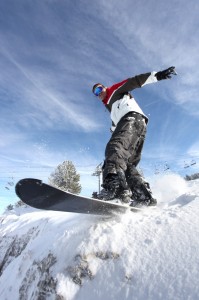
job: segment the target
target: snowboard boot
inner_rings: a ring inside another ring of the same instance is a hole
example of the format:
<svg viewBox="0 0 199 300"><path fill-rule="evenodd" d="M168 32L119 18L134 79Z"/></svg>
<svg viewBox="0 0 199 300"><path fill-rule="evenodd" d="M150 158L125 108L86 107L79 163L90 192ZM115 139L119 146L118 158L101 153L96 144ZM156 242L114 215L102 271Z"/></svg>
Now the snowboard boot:
<svg viewBox="0 0 199 300"><path fill-rule="evenodd" d="M145 182L145 183L138 185L132 189L132 198L133 200L130 206L136 207L147 206L155 206L157 205L157 201L154 197L153 199L152 193L150 189L149 184Z"/></svg>
<svg viewBox="0 0 199 300"><path fill-rule="evenodd" d="M140 208L138 207L149 206L156 206L157 204L157 200L154 198L150 198L152 199L144 200L133 200L130 205L132 207L136 207Z"/></svg>
<svg viewBox="0 0 199 300"><path fill-rule="evenodd" d="M106 200L112 200L116 198L116 194L118 193L120 186L119 179L117 174L108 174L103 183L102 186L104 188L103 193L103 199Z"/></svg>
<svg viewBox="0 0 199 300"><path fill-rule="evenodd" d="M119 169L117 173L119 180L120 186L117 192L117 198L119 198L122 202L126 204L131 202L131 195L132 195L130 191L127 183L126 180L125 174L123 170L121 169Z"/></svg>
<svg viewBox="0 0 199 300"><path fill-rule="evenodd" d="M120 192L119 197L119 199L123 202L121 203L127 204L131 202L132 201L131 196L131 191L130 193L129 189L125 190L124 190Z"/></svg>
<svg viewBox="0 0 199 300"><path fill-rule="evenodd" d="M104 192L104 200L110 200L119 199L124 203L129 203L131 200L131 194L127 185L124 172L121 170L120 170L116 173L118 174L110 174L106 177L102 186L104 187L106 194L106 196Z"/></svg>
<svg viewBox="0 0 199 300"><path fill-rule="evenodd" d="M128 189L123 189L121 186L118 190L116 195L114 196L118 199L123 203L126 204L131 202L132 201L131 196L132 195L130 190Z"/></svg>

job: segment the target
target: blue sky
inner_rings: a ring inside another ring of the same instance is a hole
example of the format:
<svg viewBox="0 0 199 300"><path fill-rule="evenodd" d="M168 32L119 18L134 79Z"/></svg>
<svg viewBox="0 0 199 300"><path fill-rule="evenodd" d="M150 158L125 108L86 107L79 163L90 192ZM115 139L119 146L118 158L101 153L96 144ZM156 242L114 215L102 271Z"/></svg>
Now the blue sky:
<svg viewBox="0 0 199 300"><path fill-rule="evenodd" d="M199 71L198 65L199 59L198 24L199 7L196 0L149 1L113 0L57 1L0 0L0 106L0 163L1 167L0 190L0 206L3 207L16 201L13 187L7 183L15 182L24 177L42 178L45 182L56 166L66 160L72 160L81 176L82 194L89 195L98 187L97 178L91 175L104 157L104 149L110 137L110 116L100 101L92 95L91 90L94 83L101 82L108 86L114 83L141 73L161 70L174 65L178 73L173 79L146 86L132 93L150 120L142 160L140 166L149 180L154 174L156 169L162 174L167 163L171 170L182 175L198 172L199 152L198 126L199 120L199 89L198 85ZM185 164L191 165L191 160L197 163L185 170Z"/></svg>

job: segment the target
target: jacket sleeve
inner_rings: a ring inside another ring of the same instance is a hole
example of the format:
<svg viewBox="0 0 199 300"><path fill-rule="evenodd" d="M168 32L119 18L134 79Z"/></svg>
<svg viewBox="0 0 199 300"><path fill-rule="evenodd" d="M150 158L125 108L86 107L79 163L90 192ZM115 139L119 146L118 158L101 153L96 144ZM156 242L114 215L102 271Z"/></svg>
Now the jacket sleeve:
<svg viewBox="0 0 199 300"><path fill-rule="evenodd" d="M127 79L125 83L121 86L120 91L120 93L124 93L128 92L137 88L140 88L145 85L148 84L152 83L157 82L157 80L156 75L155 77L156 72L151 72L153 73L147 73L138 75L134 77Z"/></svg>

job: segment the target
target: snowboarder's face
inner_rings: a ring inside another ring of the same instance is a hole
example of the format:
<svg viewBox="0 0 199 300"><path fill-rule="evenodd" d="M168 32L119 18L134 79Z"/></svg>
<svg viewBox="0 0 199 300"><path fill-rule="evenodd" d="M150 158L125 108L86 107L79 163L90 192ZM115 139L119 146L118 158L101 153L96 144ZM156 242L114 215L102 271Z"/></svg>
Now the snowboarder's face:
<svg viewBox="0 0 199 300"><path fill-rule="evenodd" d="M106 97L107 92L106 91L106 87L103 87L103 89L99 96L100 100L102 100L103 101Z"/></svg>
<svg viewBox="0 0 199 300"><path fill-rule="evenodd" d="M106 87L102 85L99 85L95 88L94 93L97 97L99 97L100 100L104 100L106 96Z"/></svg>

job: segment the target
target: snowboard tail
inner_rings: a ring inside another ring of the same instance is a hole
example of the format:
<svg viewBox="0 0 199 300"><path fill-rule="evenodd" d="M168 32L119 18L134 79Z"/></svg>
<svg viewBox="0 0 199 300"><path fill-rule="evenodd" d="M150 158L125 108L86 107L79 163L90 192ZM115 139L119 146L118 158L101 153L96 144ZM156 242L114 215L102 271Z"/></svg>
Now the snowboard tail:
<svg viewBox="0 0 199 300"><path fill-rule="evenodd" d="M116 212L120 213L124 213L130 209L133 211L139 211L139 208L130 208L129 206L125 206L121 204L113 203L106 201L89 198L63 191L59 189L44 183L38 179L26 178L21 180L16 184L15 189L17 195L22 201L28 205L38 209L39 209L68 212L88 214L101 215L111 215Z"/></svg>

